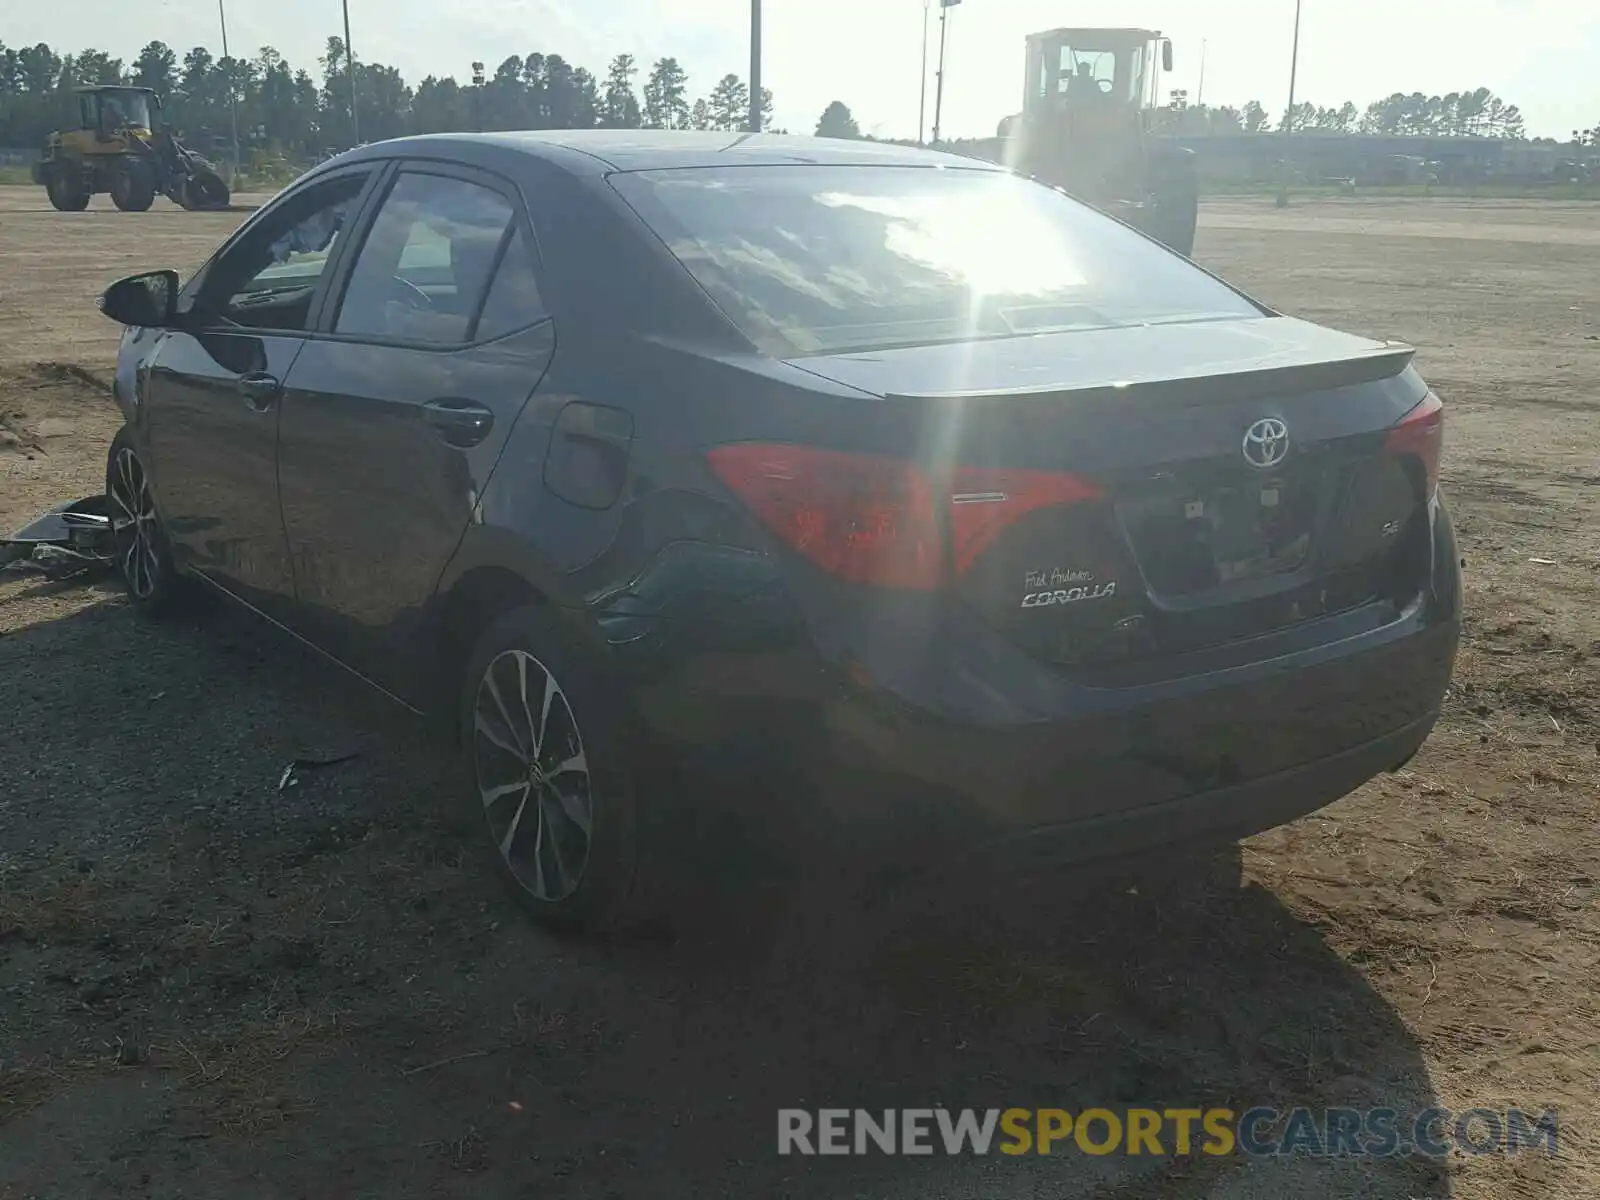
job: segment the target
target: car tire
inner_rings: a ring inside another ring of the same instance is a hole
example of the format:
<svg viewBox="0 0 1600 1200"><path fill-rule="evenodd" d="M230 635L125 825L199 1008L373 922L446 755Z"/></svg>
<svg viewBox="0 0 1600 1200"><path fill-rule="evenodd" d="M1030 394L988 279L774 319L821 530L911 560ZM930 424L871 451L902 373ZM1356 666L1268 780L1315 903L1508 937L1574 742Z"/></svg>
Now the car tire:
<svg viewBox="0 0 1600 1200"><path fill-rule="evenodd" d="M540 925L560 933L613 932L634 924L637 916L638 821L634 765L637 740L629 712L597 658L545 607L522 607L501 615L482 634L466 668L458 705L468 804L479 814L478 836L517 901Z"/></svg>
<svg viewBox="0 0 1600 1200"><path fill-rule="evenodd" d="M183 594L183 581L170 556L168 539L157 515L143 461L127 426L115 436L107 456L106 493L112 526L112 538L116 568L133 606L149 616L162 615L177 606Z"/></svg>

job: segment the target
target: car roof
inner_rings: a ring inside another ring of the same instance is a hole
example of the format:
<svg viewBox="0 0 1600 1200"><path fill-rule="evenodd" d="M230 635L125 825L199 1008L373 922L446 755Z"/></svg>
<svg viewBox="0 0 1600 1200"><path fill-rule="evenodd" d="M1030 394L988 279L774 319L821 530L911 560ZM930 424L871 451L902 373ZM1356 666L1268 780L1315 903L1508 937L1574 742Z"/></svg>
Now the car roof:
<svg viewBox="0 0 1600 1200"><path fill-rule="evenodd" d="M461 155L474 162L487 163L501 155L531 157L554 162L576 173L597 175L609 172L736 165L779 165L783 164L954 167L996 171L1005 169L996 164L952 154L890 143L787 135L689 131L582 129L424 135L371 144L340 156L336 161L349 162L368 157L392 157L398 154L451 158Z"/></svg>

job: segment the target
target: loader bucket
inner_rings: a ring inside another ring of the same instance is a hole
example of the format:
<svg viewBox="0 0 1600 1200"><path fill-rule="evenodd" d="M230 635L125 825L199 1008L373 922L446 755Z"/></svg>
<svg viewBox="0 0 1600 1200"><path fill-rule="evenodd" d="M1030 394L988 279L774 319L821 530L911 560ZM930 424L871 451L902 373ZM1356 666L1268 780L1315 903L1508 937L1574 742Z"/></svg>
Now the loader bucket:
<svg viewBox="0 0 1600 1200"><path fill-rule="evenodd" d="M183 181L181 206L189 211L224 211L229 208L231 196L227 183L215 172L199 169Z"/></svg>

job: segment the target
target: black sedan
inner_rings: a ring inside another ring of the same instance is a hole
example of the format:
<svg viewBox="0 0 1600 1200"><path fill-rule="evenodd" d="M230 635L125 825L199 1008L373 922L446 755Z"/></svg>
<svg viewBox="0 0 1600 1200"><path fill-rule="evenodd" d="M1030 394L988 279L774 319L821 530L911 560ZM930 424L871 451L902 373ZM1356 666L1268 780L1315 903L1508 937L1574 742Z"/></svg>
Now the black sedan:
<svg viewBox="0 0 1600 1200"><path fill-rule="evenodd" d="M121 570L135 606L155 612L201 580L309 643L404 703L454 724L493 855L528 908L549 924L588 928L632 915L666 846L649 833L695 793L661 786L645 761L758 757L773 780L875 780L861 795L910 797L894 809L910 844L937 821L971 845L1044 847L1075 856L1182 838L1243 836L1319 808L1414 755L1435 722L1456 652L1462 587L1451 526L1438 490L1443 413L1403 346L1338 333L1273 312L1136 232L1056 191L979 162L895 146L769 136L585 131L420 137L367 146L317 167L258 212L187 282L161 271L112 284L102 310L126 326L115 382L126 424L109 450L108 483Z"/></svg>

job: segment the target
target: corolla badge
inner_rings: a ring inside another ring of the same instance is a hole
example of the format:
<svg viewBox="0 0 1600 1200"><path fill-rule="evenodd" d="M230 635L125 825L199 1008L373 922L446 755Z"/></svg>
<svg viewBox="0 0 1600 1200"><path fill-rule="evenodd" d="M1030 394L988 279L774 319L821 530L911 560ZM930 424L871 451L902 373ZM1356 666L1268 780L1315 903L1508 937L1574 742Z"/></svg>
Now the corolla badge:
<svg viewBox="0 0 1600 1200"><path fill-rule="evenodd" d="M1031 593L1024 596L1020 607L1025 608L1077 603L1083 601L1114 597L1116 593L1116 582L1110 581L1098 585L1080 586L1064 589Z"/></svg>

